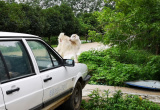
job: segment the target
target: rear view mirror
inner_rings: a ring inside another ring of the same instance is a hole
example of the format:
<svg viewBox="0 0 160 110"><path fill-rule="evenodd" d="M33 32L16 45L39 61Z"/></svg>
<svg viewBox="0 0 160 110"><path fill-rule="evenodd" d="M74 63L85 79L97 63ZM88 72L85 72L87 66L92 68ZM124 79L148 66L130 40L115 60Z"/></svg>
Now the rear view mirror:
<svg viewBox="0 0 160 110"><path fill-rule="evenodd" d="M65 66L69 66L73 67L75 64L74 60L70 59L64 59L63 62L64 67Z"/></svg>

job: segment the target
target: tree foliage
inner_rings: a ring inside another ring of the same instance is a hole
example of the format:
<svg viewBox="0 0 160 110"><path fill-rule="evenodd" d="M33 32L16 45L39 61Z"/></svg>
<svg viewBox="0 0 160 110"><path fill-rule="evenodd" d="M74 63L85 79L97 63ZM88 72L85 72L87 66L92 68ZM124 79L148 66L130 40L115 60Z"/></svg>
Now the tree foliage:
<svg viewBox="0 0 160 110"><path fill-rule="evenodd" d="M102 10L103 6L105 5L104 0L5 0L6 2L11 3L15 2L29 4L31 6L38 6L44 9L46 9L57 5L61 6L60 5L64 4L70 7L76 14L79 13L84 13L88 12L88 13L96 11L98 11Z"/></svg>
<svg viewBox="0 0 160 110"><path fill-rule="evenodd" d="M5 13L6 16L2 16L2 21L0 21L1 23L3 21L2 28L0 28L0 30L4 31L8 31L21 32L34 34L49 37L49 41L50 40L50 36L54 36L59 34L61 32L65 32L65 34L70 35L74 33L76 33L84 36L88 34L88 30L95 29L97 29L97 25L98 25L97 19L97 15L96 15L92 13L89 13L97 10L101 10L104 4L103 0L98 0L94 1L92 0L86 1L76 0L78 1L72 0L33 0L35 1L29 0L4 0L3 5L4 3L6 9L1 9L4 7L0 7L2 13ZM11 23L10 19L14 19L16 21L12 22ZM8 9L12 10L14 11L8 11L10 10ZM75 12L76 14L78 16L75 16ZM10 17L6 19L9 15ZM99 28L98 28L99 31L101 29Z"/></svg>
<svg viewBox="0 0 160 110"><path fill-rule="evenodd" d="M1 15L0 16L0 29L1 31L16 32L31 33L29 34L41 35L43 32L45 28L44 23L45 25L45 19L42 14L41 9L38 7L32 7L26 4L22 4L12 3L13 4L6 3L2 1L0 1L0 11Z"/></svg>
<svg viewBox="0 0 160 110"><path fill-rule="evenodd" d="M79 13L79 12L84 13L88 13L89 12L90 13L96 11L100 11L102 8L104 4L103 0L61 0L63 4L66 4L70 6L74 12Z"/></svg>
<svg viewBox="0 0 160 110"><path fill-rule="evenodd" d="M0 1L0 31L17 32L27 33L36 35L49 37L49 40L51 36L59 35L60 32L63 32L69 35L73 34L74 33L78 33L79 29L79 22L77 18L75 17L73 12L70 7L67 7L69 6L63 4L63 5L51 7L52 8L43 9L38 6L30 6L29 4L25 4L19 3L20 4L14 3L7 3L3 1Z"/></svg>
<svg viewBox="0 0 160 110"><path fill-rule="evenodd" d="M79 22L76 17L75 17L73 12L71 8L68 6L64 4L60 5L62 6L55 6L54 8L58 10L61 14L63 19L65 22L62 23L62 31L65 32L65 33L70 35L71 34L76 32L77 34L79 27Z"/></svg>
<svg viewBox="0 0 160 110"><path fill-rule="evenodd" d="M148 50L153 52L157 54L160 54L160 20L160 1L158 0L113 0L109 0L105 1L105 3L101 0L94 0L96 1L90 0L87 1L81 0L33 0L35 1L29 0L20 0L16 4L17 0L5 0L6 2L0 0L0 31L8 31L21 32L33 34L50 37L55 35L57 36L60 32L64 32L68 35L75 33L82 35L87 35L89 29L89 36L91 36L91 39L97 41L101 41L106 44L111 43L121 45L128 48L135 47ZM102 12L97 12L102 9L103 8ZM76 17L74 12L78 13ZM105 9L103 7L105 4Z"/></svg>
<svg viewBox="0 0 160 110"><path fill-rule="evenodd" d="M100 30L100 28L98 28L98 21L97 20L98 16L96 14L90 13L82 13L78 15L78 18L80 23L80 27L79 34L82 35L88 35L88 30L94 30L92 29Z"/></svg>
<svg viewBox="0 0 160 110"><path fill-rule="evenodd" d="M159 48L160 40L160 12L160 1L158 0L109 0L110 1L106 1L106 3L115 3L114 6L114 10L109 7L105 7L103 11L104 12L99 13L98 21L103 28L103 33L102 33L95 31L90 31L90 35L94 36L93 39L101 41L106 44L109 43L124 45L128 47L129 48L133 46L135 46L139 48L147 49L155 53L159 54L160 52L160 46Z"/></svg>
<svg viewBox="0 0 160 110"><path fill-rule="evenodd" d="M68 35L70 35L74 33L77 33L79 28L79 23L77 19L74 15L73 10L72 12L71 8L66 5L63 5L65 4L59 6L57 5L55 6L47 9L43 9L43 13L44 13L48 23L49 23L49 30L46 30L45 32L45 36L50 36L57 35L61 32L63 32Z"/></svg>

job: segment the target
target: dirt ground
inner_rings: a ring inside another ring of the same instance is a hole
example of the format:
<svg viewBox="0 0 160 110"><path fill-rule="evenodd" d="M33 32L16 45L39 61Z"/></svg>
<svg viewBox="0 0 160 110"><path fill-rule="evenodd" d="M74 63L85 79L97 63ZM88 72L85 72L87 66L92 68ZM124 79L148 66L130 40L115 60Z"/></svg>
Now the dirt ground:
<svg viewBox="0 0 160 110"><path fill-rule="evenodd" d="M92 42L94 43L89 43L81 44L81 45L80 49L78 53L79 53L93 49L98 49L103 48L101 49L105 48L109 48L110 47L106 45L105 47L102 43Z"/></svg>
<svg viewBox="0 0 160 110"><path fill-rule="evenodd" d="M77 55L81 55L79 54L82 53L82 52L94 49L100 49L109 48L109 46L108 45L104 45L101 43L95 42L91 42L93 43L89 43L81 44L81 46L77 54ZM68 51L64 54L64 58L68 58L68 59L73 57L73 52L72 51ZM56 49L56 48L55 47L55 49Z"/></svg>
<svg viewBox="0 0 160 110"><path fill-rule="evenodd" d="M153 102L160 104L160 91L157 91L145 89L140 88L126 87L111 86L103 85L93 85L87 84L83 90L82 94L83 98L83 99L88 100L89 96L88 98L89 93L90 95L92 91L98 89L100 91L100 95L102 92L103 94L105 89L107 91L108 89L110 93L109 95L111 98L116 91L121 90L122 94L123 92L123 96L130 94L128 95L136 95L140 96L144 99L147 99Z"/></svg>

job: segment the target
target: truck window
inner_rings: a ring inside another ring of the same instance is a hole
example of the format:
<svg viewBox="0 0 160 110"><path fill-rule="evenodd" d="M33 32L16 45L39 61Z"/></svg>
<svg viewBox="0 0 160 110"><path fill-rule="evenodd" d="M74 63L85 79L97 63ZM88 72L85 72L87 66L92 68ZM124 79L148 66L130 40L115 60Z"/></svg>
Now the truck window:
<svg viewBox="0 0 160 110"><path fill-rule="evenodd" d="M0 55L0 81L4 81L8 79L7 74L7 73L6 69L4 65L4 61L2 59L3 56Z"/></svg>
<svg viewBox="0 0 160 110"><path fill-rule="evenodd" d="M8 71L9 73L8 72L9 79L11 79L23 76L30 74L34 73L33 72L33 66L31 66L31 61L30 63L29 57L24 46L21 41L0 41L0 50L7 66Z"/></svg>
<svg viewBox="0 0 160 110"><path fill-rule="evenodd" d="M39 41L27 41L34 55L38 65L40 71L42 71L56 67L58 67L60 64L60 62L58 58L56 58L56 56L54 52L48 47L43 43Z"/></svg>

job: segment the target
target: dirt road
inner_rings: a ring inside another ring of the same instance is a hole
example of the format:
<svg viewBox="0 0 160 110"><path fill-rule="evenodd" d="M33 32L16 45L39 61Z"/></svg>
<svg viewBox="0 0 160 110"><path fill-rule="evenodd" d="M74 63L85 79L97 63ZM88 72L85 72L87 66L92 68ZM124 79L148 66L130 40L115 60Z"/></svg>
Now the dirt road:
<svg viewBox="0 0 160 110"><path fill-rule="evenodd" d="M78 54L79 56L81 52L82 54L82 52L94 49L105 49L110 47L106 45L106 46L101 43L93 42L94 43L89 43L81 44L81 46L78 52ZM64 58L71 58L73 56L73 52L69 51L65 53Z"/></svg>

